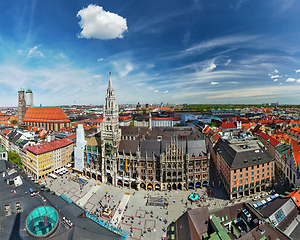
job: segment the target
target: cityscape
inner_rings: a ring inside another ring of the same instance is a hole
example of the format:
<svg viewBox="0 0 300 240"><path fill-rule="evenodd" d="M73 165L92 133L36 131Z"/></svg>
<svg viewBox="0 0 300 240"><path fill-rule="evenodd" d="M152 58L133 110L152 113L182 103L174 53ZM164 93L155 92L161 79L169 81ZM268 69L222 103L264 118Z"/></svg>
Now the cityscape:
<svg viewBox="0 0 300 240"><path fill-rule="evenodd" d="M24 239L147 240L293 240L300 239L300 125L299 85L300 81L299 34L296 23L300 21L298 12L300 3L293 0L264 2L241 0L216 2L203 0L162 2L127 1L53 1L17 0L10 3L0 2L2 26L0 30L0 78L1 84L0 107L0 172L2 176L0 187L0 239Z"/></svg>

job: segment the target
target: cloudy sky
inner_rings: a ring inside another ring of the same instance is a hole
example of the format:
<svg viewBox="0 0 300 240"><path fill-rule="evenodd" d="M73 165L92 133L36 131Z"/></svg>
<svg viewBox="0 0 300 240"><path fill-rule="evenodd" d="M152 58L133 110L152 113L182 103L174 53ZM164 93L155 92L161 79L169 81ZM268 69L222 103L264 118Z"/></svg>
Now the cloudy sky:
<svg viewBox="0 0 300 240"><path fill-rule="evenodd" d="M300 104L300 33L299 29L300 17L300 1L288 0L176 0L168 1L154 0L150 1L128 0L96 0L92 1L78 0L15 0L13 1L0 1L0 83L1 89L0 106L17 106L17 92L20 87L33 89L35 105L90 104L103 104L110 70L118 103L252 103L274 102Z"/></svg>

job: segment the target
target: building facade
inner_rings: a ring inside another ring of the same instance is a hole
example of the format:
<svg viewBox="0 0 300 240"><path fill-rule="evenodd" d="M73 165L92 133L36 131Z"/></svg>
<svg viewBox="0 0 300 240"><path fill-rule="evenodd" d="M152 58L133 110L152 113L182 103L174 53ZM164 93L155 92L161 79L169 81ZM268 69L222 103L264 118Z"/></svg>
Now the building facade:
<svg viewBox="0 0 300 240"><path fill-rule="evenodd" d="M84 169L83 174L106 183L108 182L115 186L122 186L131 187L135 189L162 190L198 188L205 186L209 184L209 174L208 176L209 163L206 152L205 144L205 140L200 140L197 135L196 130L191 127L170 128L152 128L151 125L147 127L119 126L118 110L110 75L103 113L103 121L101 124L101 131L93 136L86 138L87 143L85 149Z"/></svg>

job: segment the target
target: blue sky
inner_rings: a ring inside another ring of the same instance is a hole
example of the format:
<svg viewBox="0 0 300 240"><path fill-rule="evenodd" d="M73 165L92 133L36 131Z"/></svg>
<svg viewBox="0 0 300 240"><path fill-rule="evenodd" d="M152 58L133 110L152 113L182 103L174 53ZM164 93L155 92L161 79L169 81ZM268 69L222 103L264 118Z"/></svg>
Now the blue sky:
<svg viewBox="0 0 300 240"><path fill-rule="evenodd" d="M34 95L34 103L45 105L80 104L103 104L110 70L118 103L230 103L257 103L272 102L300 104L300 31L298 30L300 21L300 1L288 0L221 0L177 0L169 1L107 0L100 1L70 0L16 0L12 1L4 0L0 2L0 20L0 81L1 87L0 106L17 106L17 91L20 87L33 89Z"/></svg>

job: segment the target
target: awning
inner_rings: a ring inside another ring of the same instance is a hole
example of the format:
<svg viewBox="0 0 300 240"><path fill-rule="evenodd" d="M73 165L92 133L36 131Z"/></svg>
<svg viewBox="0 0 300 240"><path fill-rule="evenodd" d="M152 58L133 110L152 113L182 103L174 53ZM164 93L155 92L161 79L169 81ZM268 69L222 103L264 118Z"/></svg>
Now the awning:
<svg viewBox="0 0 300 240"><path fill-rule="evenodd" d="M207 182L203 183L203 186L209 185L206 183ZM196 186L197 186L197 185L196 184Z"/></svg>
<svg viewBox="0 0 300 240"><path fill-rule="evenodd" d="M97 173L93 170L90 171L95 174Z"/></svg>
<svg viewBox="0 0 300 240"><path fill-rule="evenodd" d="M90 169L84 169L89 172L90 172Z"/></svg>
<svg viewBox="0 0 300 240"><path fill-rule="evenodd" d="M130 181L136 181L136 179L130 178Z"/></svg>
<svg viewBox="0 0 300 240"><path fill-rule="evenodd" d="M127 181L125 181L124 184L129 184L129 182Z"/></svg>
<svg viewBox="0 0 300 240"><path fill-rule="evenodd" d="M125 180L129 181L129 178L128 177L124 177L124 181Z"/></svg>
<svg viewBox="0 0 300 240"><path fill-rule="evenodd" d="M148 185L148 188L152 189L152 185Z"/></svg>
<svg viewBox="0 0 300 240"><path fill-rule="evenodd" d="M189 187L193 187L193 184L190 184Z"/></svg>
<svg viewBox="0 0 300 240"><path fill-rule="evenodd" d="M122 179L122 176L117 176L117 179Z"/></svg>
<svg viewBox="0 0 300 240"><path fill-rule="evenodd" d="M98 175L103 175L99 172L97 172Z"/></svg>
<svg viewBox="0 0 300 240"><path fill-rule="evenodd" d="M197 186L201 186L198 182L196 185ZM204 184L203 183L203 185L204 185Z"/></svg>
<svg viewBox="0 0 300 240"><path fill-rule="evenodd" d="M117 183L120 185L122 185L122 183L120 182Z"/></svg>
<svg viewBox="0 0 300 240"><path fill-rule="evenodd" d="M155 188L158 189L161 187L157 185L156 184Z"/></svg>
<svg viewBox="0 0 300 240"><path fill-rule="evenodd" d="M110 173L110 170L106 169L106 173Z"/></svg>

